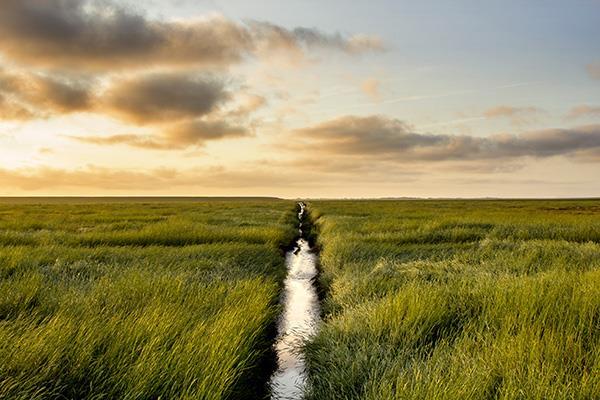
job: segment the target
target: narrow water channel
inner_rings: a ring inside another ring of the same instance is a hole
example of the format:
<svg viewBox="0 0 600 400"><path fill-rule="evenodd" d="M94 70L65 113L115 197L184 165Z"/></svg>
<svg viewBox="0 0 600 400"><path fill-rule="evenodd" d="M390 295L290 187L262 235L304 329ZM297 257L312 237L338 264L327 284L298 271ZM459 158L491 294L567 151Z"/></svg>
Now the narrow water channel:
<svg viewBox="0 0 600 400"><path fill-rule="evenodd" d="M320 322L320 308L318 296L314 281L317 275L317 256L305 238L302 228L302 221L306 212L304 203L299 203L300 209L298 214L299 224L299 238L296 242L294 248L286 254L287 277L284 282L284 289L281 300L283 311L278 322L275 347L278 368L271 378L270 383L272 399L283 400L302 399L306 383L305 362L300 350L300 346L303 340L315 333Z"/></svg>

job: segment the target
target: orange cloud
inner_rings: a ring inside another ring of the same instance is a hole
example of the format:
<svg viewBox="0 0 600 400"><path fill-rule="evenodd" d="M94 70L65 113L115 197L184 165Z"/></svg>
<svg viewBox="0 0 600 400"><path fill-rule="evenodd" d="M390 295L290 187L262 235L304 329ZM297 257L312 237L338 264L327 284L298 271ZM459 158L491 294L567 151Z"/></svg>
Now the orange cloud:
<svg viewBox="0 0 600 400"><path fill-rule="evenodd" d="M361 90L368 96L372 99L377 101L380 97L380 81L374 78L369 78L365 80L364 80L361 85Z"/></svg>
<svg viewBox="0 0 600 400"><path fill-rule="evenodd" d="M33 111L13 100L6 97L0 92L0 120L28 120L36 117L36 115Z"/></svg>
<svg viewBox="0 0 600 400"><path fill-rule="evenodd" d="M594 79L600 79L600 62L594 62L596 63L587 64L586 69L590 77Z"/></svg>
<svg viewBox="0 0 600 400"><path fill-rule="evenodd" d="M239 95L239 105L234 109L227 113L228 116L233 117L239 117L243 118L263 107L267 104L267 100L262 96L251 94L244 93Z"/></svg>
<svg viewBox="0 0 600 400"><path fill-rule="evenodd" d="M92 165L81 168L73 169L63 169L46 167L28 168L13 170L0 168L0 187L30 191L47 191L56 189L61 190L68 189L72 190L83 189L87 194L90 189L120 192L129 192L133 190L152 192L156 191L163 192L174 188L183 187L187 189L194 188L205 190L207 188L218 188L230 190L232 188L270 188L274 186L293 186L297 185L294 181L289 179L289 173L255 168L228 169L220 167L195 168L182 170L170 168L162 168L143 170L124 170L112 168L107 168Z"/></svg>
<svg viewBox="0 0 600 400"><path fill-rule="evenodd" d="M509 118L513 125L523 125L535 122L538 115L543 111L538 108L532 106L526 107L498 106L484 111L483 115L487 118Z"/></svg>
<svg viewBox="0 0 600 400"><path fill-rule="evenodd" d="M124 134L105 136L69 136L73 139L84 143L88 143L98 145L126 145L140 148L156 150L174 150L183 149L192 146L202 146L208 141L247 136L251 134L247 127L231 125L224 121L214 121L192 120L170 125L159 133L152 135L146 135Z"/></svg>
<svg viewBox="0 0 600 400"><path fill-rule="evenodd" d="M568 118L572 118L587 117L600 116L600 106L581 105L572 108L568 114Z"/></svg>

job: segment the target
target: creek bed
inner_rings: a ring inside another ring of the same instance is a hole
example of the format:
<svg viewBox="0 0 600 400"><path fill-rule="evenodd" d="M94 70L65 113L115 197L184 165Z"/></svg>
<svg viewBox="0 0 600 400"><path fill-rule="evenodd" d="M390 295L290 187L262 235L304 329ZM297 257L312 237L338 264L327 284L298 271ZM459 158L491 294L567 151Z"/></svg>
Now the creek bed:
<svg viewBox="0 0 600 400"><path fill-rule="evenodd" d="M301 350L301 343L315 333L320 323L320 307L318 295L314 282L318 273L317 264L317 255L303 235L302 222L305 216L306 210L304 203L300 203L300 210L298 214L299 224L299 236L293 249L287 252L286 257L287 276L284 282L284 287L281 299L283 311L278 321L275 347L278 368L270 379L271 399L283 400L302 399L306 384L306 377L305 362Z"/></svg>

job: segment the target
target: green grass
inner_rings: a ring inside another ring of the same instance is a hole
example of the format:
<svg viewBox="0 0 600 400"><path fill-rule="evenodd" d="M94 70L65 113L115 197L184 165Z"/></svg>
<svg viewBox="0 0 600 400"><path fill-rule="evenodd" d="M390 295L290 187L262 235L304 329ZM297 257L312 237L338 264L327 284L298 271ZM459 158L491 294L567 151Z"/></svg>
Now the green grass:
<svg viewBox="0 0 600 400"><path fill-rule="evenodd" d="M573 201L312 201L309 205L321 253L321 284L326 290L324 304L325 322L316 337L306 345L311 385L308 398L316 399L600 399L600 200Z"/></svg>
<svg viewBox="0 0 600 400"><path fill-rule="evenodd" d="M571 200L567 201L313 201L308 204L313 225L304 227L320 249L324 323L318 333L305 347L310 376L309 399L600 399L600 200ZM271 199L137 199L3 199L0 203L0 399L250 399L264 397L275 319L280 311L277 300L285 274L282 249L297 235L294 202Z"/></svg>
<svg viewBox="0 0 600 400"><path fill-rule="evenodd" d="M0 399L223 399L254 398L262 394L274 322L278 312L277 297L285 272L282 247L289 244L296 233L294 203L267 199L194 201L190 199L164 202L154 200L95 202L65 199L61 201L2 202L0 209Z"/></svg>

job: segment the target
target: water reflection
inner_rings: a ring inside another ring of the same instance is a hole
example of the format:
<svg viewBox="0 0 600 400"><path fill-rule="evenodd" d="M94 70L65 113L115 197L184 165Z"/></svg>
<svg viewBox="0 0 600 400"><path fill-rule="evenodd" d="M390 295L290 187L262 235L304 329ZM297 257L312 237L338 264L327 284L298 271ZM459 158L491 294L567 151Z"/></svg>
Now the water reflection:
<svg viewBox="0 0 600 400"><path fill-rule="evenodd" d="M278 368L271 379L272 399L302 399L306 380L305 363L299 347L303 339L315 333L320 321L320 311L318 297L313 281L317 274L316 262L318 258L307 241L302 236L302 226L300 221L299 227L301 236L296 242L296 247L286 254L286 264L288 271L284 284L284 291L282 297L283 312L278 322L278 333L275 346L277 356ZM300 202L300 211L297 218L301 221L305 211L305 205Z"/></svg>

